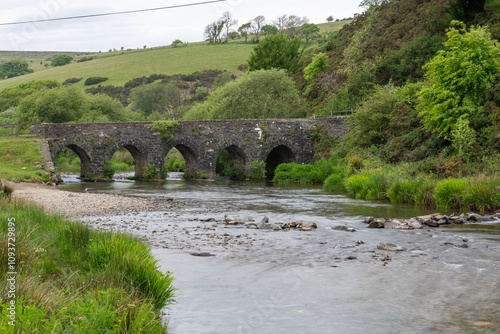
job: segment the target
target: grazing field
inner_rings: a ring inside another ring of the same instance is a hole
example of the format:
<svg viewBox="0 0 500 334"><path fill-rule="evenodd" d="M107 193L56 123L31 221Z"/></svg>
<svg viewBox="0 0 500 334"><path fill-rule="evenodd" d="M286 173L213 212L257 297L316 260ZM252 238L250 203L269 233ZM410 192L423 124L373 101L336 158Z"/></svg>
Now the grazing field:
<svg viewBox="0 0 500 334"><path fill-rule="evenodd" d="M69 78L84 78L74 86L82 88L88 88L84 84L85 79L89 77L109 77L107 81L103 82L102 85L109 85L122 86L129 80L137 77L148 76L152 74L165 74L169 75L180 74L188 74L198 71L213 69L227 70L232 72L237 71L238 65L245 63L252 49L252 44L229 43L231 44L211 45L202 44L177 47L165 47L128 51L122 51L89 55L87 57L95 56L95 59L79 63L75 62L65 66L45 69L31 74L0 81L0 90L18 85L24 82L43 79L53 79L63 82Z"/></svg>

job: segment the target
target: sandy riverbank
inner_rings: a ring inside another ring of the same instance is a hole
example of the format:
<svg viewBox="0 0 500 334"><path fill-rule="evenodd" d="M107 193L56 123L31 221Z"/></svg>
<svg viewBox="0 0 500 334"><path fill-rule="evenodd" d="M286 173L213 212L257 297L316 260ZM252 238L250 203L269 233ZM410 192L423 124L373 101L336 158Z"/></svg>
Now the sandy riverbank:
<svg viewBox="0 0 500 334"><path fill-rule="evenodd" d="M177 207L181 204L163 199L150 198L137 198L94 193L90 192L86 193L78 193L63 191L51 186L41 184L25 183L8 183L14 189L13 196L14 199L20 199L33 202L39 204L48 212L59 213L68 217L98 216L115 215L147 211L168 211Z"/></svg>

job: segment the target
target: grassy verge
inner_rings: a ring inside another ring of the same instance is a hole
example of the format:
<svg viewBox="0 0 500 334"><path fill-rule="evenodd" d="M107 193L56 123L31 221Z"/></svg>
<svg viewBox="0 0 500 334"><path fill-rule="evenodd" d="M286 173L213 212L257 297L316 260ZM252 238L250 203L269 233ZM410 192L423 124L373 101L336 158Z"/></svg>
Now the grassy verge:
<svg viewBox="0 0 500 334"><path fill-rule="evenodd" d="M32 136L29 135L16 137L4 137L0 138L0 178L3 180L29 182L48 182L50 179L48 174L44 169L44 158L40 151L40 142Z"/></svg>
<svg viewBox="0 0 500 334"><path fill-rule="evenodd" d="M0 238L0 280L5 283L12 275L8 271L15 271L15 298L11 294L10 284L2 284L0 288L0 333L125 333L165 333L166 327L160 320L161 309L173 302L172 276L161 272L148 247L135 237L125 234L94 231L83 223L70 221L59 216L46 214L37 206L0 199L0 219L1 223ZM10 325L8 315L13 314L8 308L15 299L15 328ZM15 241L8 238L15 235Z"/></svg>
<svg viewBox="0 0 500 334"><path fill-rule="evenodd" d="M443 208L455 208L467 211L491 212L500 209L500 178L495 171L498 170L497 158L493 157L483 164L483 168L465 176L452 176L453 172L450 168L456 167L456 159L441 164L447 168L438 169L439 174L421 171L429 166L425 164L417 163L383 164L377 157L363 161L355 156L347 159L338 159L322 160L314 164L303 165L293 164L282 164L277 167L274 179L277 183L323 184L323 190L345 192L352 197L359 199L374 200L384 200L396 203L407 203L425 206ZM471 166L461 166L466 171Z"/></svg>

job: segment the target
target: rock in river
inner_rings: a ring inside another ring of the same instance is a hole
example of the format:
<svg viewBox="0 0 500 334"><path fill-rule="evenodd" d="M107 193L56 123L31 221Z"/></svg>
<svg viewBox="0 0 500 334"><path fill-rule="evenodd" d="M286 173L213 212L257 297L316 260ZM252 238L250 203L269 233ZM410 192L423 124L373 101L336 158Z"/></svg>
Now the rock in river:
<svg viewBox="0 0 500 334"><path fill-rule="evenodd" d="M394 251L402 251L405 249L401 246L393 243L387 243L383 242L378 244L377 247L379 250Z"/></svg>

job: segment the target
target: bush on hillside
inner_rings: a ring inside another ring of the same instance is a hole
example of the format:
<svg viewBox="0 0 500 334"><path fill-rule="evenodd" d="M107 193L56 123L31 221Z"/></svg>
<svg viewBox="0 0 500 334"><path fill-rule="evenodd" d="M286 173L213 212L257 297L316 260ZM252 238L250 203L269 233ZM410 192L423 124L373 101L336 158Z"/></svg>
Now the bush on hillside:
<svg viewBox="0 0 500 334"><path fill-rule="evenodd" d="M106 77L90 77L88 78L87 78L84 84L86 86L98 84L107 80L109 79Z"/></svg>

